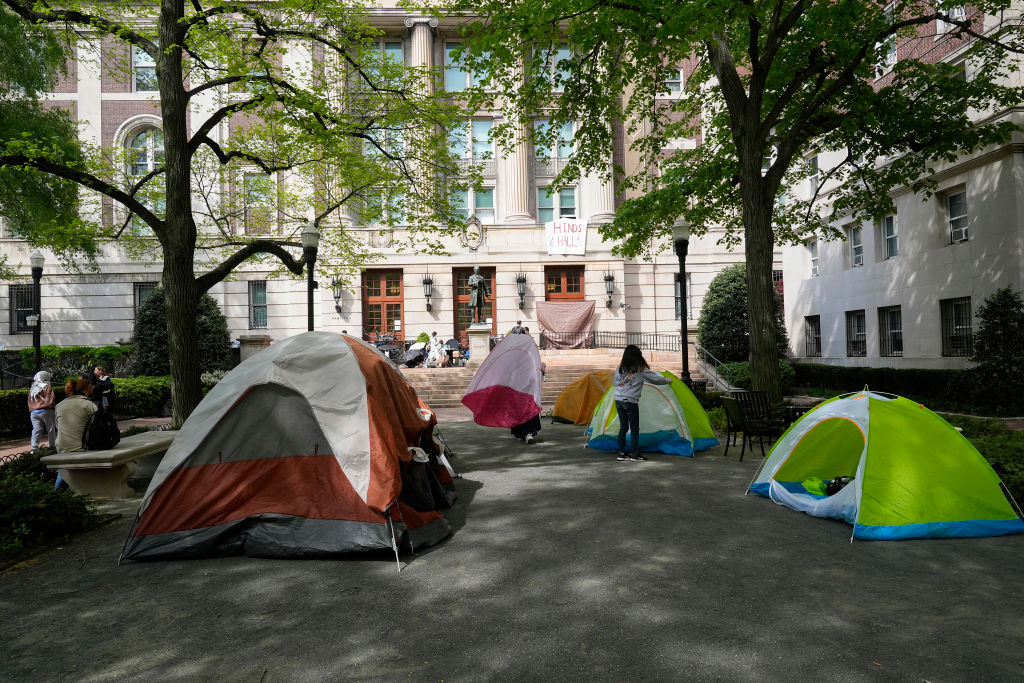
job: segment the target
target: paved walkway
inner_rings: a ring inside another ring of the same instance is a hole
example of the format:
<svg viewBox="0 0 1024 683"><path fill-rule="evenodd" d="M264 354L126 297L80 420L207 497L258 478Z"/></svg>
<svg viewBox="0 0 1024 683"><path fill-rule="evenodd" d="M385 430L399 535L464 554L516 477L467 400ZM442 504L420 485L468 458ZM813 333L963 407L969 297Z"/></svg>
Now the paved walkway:
<svg viewBox="0 0 1024 683"><path fill-rule="evenodd" d="M1022 536L981 539L851 543L848 524L811 517L743 493L762 459L714 449L692 458L653 454L647 463L616 462L609 454L583 449L582 427L544 422L538 443L524 446L503 430L478 427L463 413L442 414L442 432L457 454L459 500L447 514L455 533L440 545L404 559L401 574L388 553L331 560L271 560L240 557L116 564L139 498L108 504L125 518L0 574L0 679L20 681L325 681L596 681L765 680L907 681L1020 680L1024 671Z"/></svg>

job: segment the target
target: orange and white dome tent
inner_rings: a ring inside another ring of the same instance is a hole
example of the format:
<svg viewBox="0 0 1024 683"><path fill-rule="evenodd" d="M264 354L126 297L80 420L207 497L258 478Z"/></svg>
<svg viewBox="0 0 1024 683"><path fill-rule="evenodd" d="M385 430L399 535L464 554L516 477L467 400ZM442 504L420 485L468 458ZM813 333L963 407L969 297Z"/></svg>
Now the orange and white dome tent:
<svg viewBox="0 0 1024 683"><path fill-rule="evenodd" d="M325 332L307 332L271 345L234 368L209 393L187 419L152 479L121 557L131 559L202 557L236 554L270 557L308 557L395 547L405 542L417 547L433 544L448 536L451 528L438 510L449 506L454 493L448 473L424 452L433 450L432 432L437 419L393 365L376 350L356 338Z"/></svg>

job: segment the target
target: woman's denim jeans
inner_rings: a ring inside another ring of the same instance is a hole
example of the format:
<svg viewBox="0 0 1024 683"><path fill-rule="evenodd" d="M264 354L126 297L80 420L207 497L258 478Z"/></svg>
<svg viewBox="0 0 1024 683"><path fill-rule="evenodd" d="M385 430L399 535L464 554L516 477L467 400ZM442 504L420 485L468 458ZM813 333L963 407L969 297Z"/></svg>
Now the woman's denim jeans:
<svg viewBox="0 0 1024 683"><path fill-rule="evenodd" d="M639 453L639 405L635 403L619 401L615 401L620 427L618 438L618 451L622 453L626 452L625 447L627 430L631 432L631 453L635 455Z"/></svg>

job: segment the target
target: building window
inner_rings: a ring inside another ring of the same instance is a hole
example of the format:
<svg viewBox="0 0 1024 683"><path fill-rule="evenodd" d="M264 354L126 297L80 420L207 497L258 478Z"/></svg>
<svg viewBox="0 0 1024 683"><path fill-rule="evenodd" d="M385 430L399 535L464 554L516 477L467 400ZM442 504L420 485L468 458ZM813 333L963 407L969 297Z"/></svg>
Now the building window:
<svg viewBox="0 0 1024 683"><path fill-rule="evenodd" d="M573 153L573 122L566 122L562 125L554 139L550 138L550 121L546 119L537 119L536 124L536 152L538 157L548 159L569 159Z"/></svg>
<svg viewBox="0 0 1024 683"><path fill-rule="evenodd" d="M971 355L973 345L971 301L970 297L940 300L941 336L942 356L949 357L966 357Z"/></svg>
<svg viewBox="0 0 1024 683"><path fill-rule="evenodd" d="M570 76L572 54L569 48L566 44L560 44L549 52L547 58L547 62L551 87L553 91L560 92Z"/></svg>
<svg viewBox="0 0 1024 683"><path fill-rule="evenodd" d="M856 357L861 357L866 356L866 318L864 310L846 311L847 345L847 356Z"/></svg>
<svg viewBox="0 0 1024 683"><path fill-rule="evenodd" d="M249 305L249 329L265 329L268 325L267 296L267 289L265 281L251 281L248 283Z"/></svg>
<svg viewBox="0 0 1024 683"><path fill-rule="evenodd" d="M818 247L818 240L813 238L807 241L807 245L810 268L810 277L817 277L819 274Z"/></svg>
<svg viewBox="0 0 1024 683"><path fill-rule="evenodd" d="M538 192L538 213L539 221L543 223L553 221L557 218L576 218L575 188L563 188L550 194L548 187L539 187Z"/></svg>
<svg viewBox="0 0 1024 683"><path fill-rule="evenodd" d="M968 240L968 208L966 195L966 191L962 190L947 195L946 199L946 203L950 243L956 243Z"/></svg>
<svg viewBox="0 0 1024 683"><path fill-rule="evenodd" d="M401 158L404 154L404 139L403 128L380 128L367 131L368 140L363 142L364 156L370 158L380 158L386 155L390 158Z"/></svg>
<svg viewBox="0 0 1024 683"><path fill-rule="evenodd" d="M273 210L274 183L270 176L262 173L243 173L242 182L242 202L244 229L247 234L268 234L276 221L276 214Z"/></svg>
<svg viewBox="0 0 1024 683"><path fill-rule="evenodd" d="M452 154L457 158L478 161L493 159L493 145L491 134L493 123L492 119L474 119L470 121L463 121L458 125L453 127L449 135L449 141Z"/></svg>
<svg viewBox="0 0 1024 683"><path fill-rule="evenodd" d="M32 332L32 328L27 325L27 316L34 313L35 293L35 284L11 284L9 288L10 314L9 334L24 334Z"/></svg>
<svg viewBox="0 0 1024 683"><path fill-rule="evenodd" d="M847 235L850 252L850 261L851 267L858 267L863 266L864 262L863 253L863 229L858 226L852 226L847 229Z"/></svg>
<svg viewBox="0 0 1024 683"><path fill-rule="evenodd" d="M808 180L808 192L809 198L814 198L818 191L820 181L818 161L817 155L813 155L808 161L808 167L809 171Z"/></svg>
<svg viewBox="0 0 1024 683"><path fill-rule="evenodd" d="M878 62L876 66L876 78L879 78L886 74L895 66L898 57L897 52L897 36L891 35L882 42L875 45L878 57ZM885 9L886 21L891 24L894 20L894 3L890 3Z"/></svg>
<svg viewBox="0 0 1024 683"><path fill-rule="evenodd" d="M545 278L546 284L545 301L584 301L584 271L582 267L563 267L557 266L545 268Z"/></svg>
<svg viewBox="0 0 1024 683"><path fill-rule="evenodd" d="M365 193L362 199L362 206L361 219L364 225L368 226L375 225L398 226L405 225L404 200L404 194L399 192L381 194L376 191Z"/></svg>
<svg viewBox="0 0 1024 683"><path fill-rule="evenodd" d="M483 188L475 190L456 190L453 194L453 203L456 211L464 220L468 220L469 216L473 215L483 224L493 223L495 215L494 210L494 188Z"/></svg>
<svg viewBox="0 0 1024 683"><path fill-rule="evenodd" d="M683 309L683 300L678 275L677 276L674 283L675 295L674 294L675 303L675 319L680 319ZM692 319L691 279L691 274L687 272L686 277L685 308L687 320Z"/></svg>
<svg viewBox="0 0 1024 683"><path fill-rule="evenodd" d="M661 94L671 96L677 95L683 91L685 82L684 80L682 68L678 67L668 67L664 70L663 77L663 84Z"/></svg>
<svg viewBox="0 0 1024 683"><path fill-rule="evenodd" d="M137 320L140 308L153 293L160 284L156 282L143 282L139 283L134 283L133 288L134 310L134 315Z"/></svg>
<svg viewBox="0 0 1024 683"><path fill-rule="evenodd" d="M881 224L881 229L883 244L883 258L887 260L898 256L899 252L898 229L897 219L895 215L890 214L883 218Z"/></svg>
<svg viewBox="0 0 1024 683"><path fill-rule="evenodd" d="M132 137L128 143L129 172L136 182L150 173L162 167L164 163L164 141L162 131L155 129L146 129ZM161 178L151 178L135 195L137 199L159 217L164 216L165 200L163 193L163 183ZM152 236L152 228L137 216L132 216L131 229L137 235Z"/></svg>
<svg viewBox="0 0 1024 683"><path fill-rule="evenodd" d="M446 42L444 56L444 82L445 90L452 92L464 91L471 87L482 86L487 87L487 76L485 72L475 72L465 66L455 53L462 44L458 42ZM484 52L480 55L486 62L490 53Z"/></svg>
<svg viewBox="0 0 1024 683"><path fill-rule="evenodd" d="M403 328L402 320L404 293L403 295L402 271L369 270L363 273L363 328L368 333L400 333Z"/></svg>
<svg viewBox="0 0 1024 683"><path fill-rule="evenodd" d="M878 307L880 350L880 357L903 357L903 344L901 314L901 306Z"/></svg>
<svg viewBox="0 0 1024 683"><path fill-rule="evenodd" d="M153 57L137 46L133 46L132 59L132 65L134 89L137 92L152 92L158 90L158 86L156 74L156 63Z"/></svg>
<svg viewBox="0 0 1024 683"><path fill-rule="evenodd" d="M403 66L405 62L404 58L403 45L402 41L383 40L379 42L379 46L386 59Z"/></svg>
<svg viewBox="0 0 1024 683"><path fill-rule="evenodd" d="M820 316L816 315L814 316L805 316L804 320L805 324L805 357L821 357L821 333Z"/></svg>

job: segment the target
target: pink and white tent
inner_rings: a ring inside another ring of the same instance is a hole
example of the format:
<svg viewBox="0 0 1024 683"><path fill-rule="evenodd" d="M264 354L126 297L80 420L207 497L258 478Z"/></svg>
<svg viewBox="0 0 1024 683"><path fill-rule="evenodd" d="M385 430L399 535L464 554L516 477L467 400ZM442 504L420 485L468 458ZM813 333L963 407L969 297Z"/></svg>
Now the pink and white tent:
<svg viewBox="0 0 1024 683"><path fill-rule="evenodd" d="M542 366L538 348L531 335L511 334L498 343L481 364L461 401L473 412L475 423L485 426L510 428L523 423L541 412Z"/></svg>

